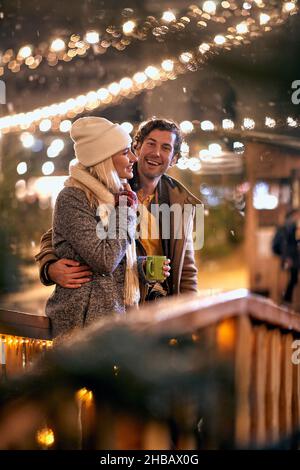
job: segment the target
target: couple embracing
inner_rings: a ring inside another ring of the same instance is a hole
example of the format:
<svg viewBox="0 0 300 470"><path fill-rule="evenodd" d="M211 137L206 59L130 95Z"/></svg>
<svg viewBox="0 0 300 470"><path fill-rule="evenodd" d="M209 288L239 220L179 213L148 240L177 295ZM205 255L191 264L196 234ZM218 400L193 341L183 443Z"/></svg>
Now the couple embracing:
<svg viewBox="0 0 300 470"><path fill-rule="evenodd" d="M120 126L100 117L87 117L76 120L72 125L71 132L77 163L70 167L70 175L57 199L53 217L53 227L41 239L41 249L35 259L39 262L41 280L45 285L56 284L55 289L46 306L46 314L50 317L54 338L92 323L102 317L113 314L124 314L127 309L157 297L197 291L197 269L195 265L192 235L195 207L202 203L177 181L164 173L175 164L179 155L182 138L179 128L173 121L153 118L141 125L132 143L130 135ZM184 223L187 227L182 237L175 237L175 229L172 224L167 237L162 237L161 214L153 221L151 208L154 204L181 205L188 204L192 209ZM149 282L146 260L150 257L162 260L160 282ZM154 223L157 229L157 236L151 236L152 232L142 231L142 227ZM143 209L140 221L139 238L136 237L138 208Z"/></svg>

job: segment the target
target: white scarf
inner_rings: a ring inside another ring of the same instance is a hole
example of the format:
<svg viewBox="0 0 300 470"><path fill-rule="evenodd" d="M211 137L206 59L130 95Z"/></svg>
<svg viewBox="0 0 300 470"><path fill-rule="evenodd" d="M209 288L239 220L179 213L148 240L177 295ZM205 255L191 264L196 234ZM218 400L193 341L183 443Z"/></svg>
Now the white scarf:
<svg viewBox="0 0 300 470"><path fill-rule="evenodd" d="M111 209L115 204L115 199L113 194L108 190L106 186L84 169L82 169L76 165L70 167L70 174L72 178L90 190L96 197L102 207L98 212L104 227L107 228ZM138 306L140 295L138 273L137 265L136 246L135 239L132 239L131 243L127 245L126 254L126 261L125 284L124 293L125 299L125 305L130 306ZM65 182L65 186L75 186L69 179Z"/></svg>

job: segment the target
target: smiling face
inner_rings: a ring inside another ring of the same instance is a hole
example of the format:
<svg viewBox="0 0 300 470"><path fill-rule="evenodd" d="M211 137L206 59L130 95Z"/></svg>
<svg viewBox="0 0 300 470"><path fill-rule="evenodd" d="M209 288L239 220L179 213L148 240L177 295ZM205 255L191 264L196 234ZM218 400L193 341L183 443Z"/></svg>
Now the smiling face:
<svg viewBox="0 0 300 470"><path fill-rule="evenodd" d="M146 136L142 144L139 145L136 149L136 154L138 157L138 170L140 174L150 179L154 179L161 176L172 166L177 162L177 155L174 155L174 147L176 139L175 133L168 131L155 129Z"/></svg>
<svg viewBox="0 0 300 470"><path fill-rule="evenodd" d="M137 161L137 157L131 152L130 148L127 148L112 156L113 163L117 172L119 177L123 179L131 179L133 176L133 166L136 161Z"/></svg>

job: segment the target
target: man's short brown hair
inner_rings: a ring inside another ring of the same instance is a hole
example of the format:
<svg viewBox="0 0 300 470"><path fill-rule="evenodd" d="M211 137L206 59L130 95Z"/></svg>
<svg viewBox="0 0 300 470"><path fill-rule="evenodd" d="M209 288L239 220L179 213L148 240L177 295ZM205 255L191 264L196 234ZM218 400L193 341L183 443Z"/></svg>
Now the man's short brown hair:
<svg viewBox="0 0 300 470"><path fill-rule="evenodd" d="M168 131L174 133L176 137L174 147L174 155L178 154L180 157L180 150L183 138L179 127L177 123L172 120L166 119L161 119L153 117L152 118L140 124L139 128L137 132L134 137L133 146L134 151L139 145L142 145L146 137L154 130Z"/></svg>

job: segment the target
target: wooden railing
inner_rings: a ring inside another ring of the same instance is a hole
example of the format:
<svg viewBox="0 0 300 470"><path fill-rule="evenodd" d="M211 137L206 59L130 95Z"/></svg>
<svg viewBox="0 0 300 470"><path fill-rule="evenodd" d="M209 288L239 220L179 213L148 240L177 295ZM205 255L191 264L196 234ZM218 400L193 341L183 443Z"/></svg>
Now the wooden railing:
<svg viewBox="0 0 300 470"><path fill-rule="evenodd" d="M25 313L8 310L0 309L0 380L17 374L25 370L28 366L32 364L35 358L52 346L50 323L48 318L44 316L33 315Z"/></svg>
<svg viewBox="0 0 300 470"><path fill-rule="evenodd" d="M201 379L209 371L209 389L205 385L199 395L201 418L195 425L195 432L178 429L175 447L183 449L204 448L243 448L251 446L265 447L278 443L300 428L300 366L295 363L297 358L297 343L293 342L300 337L300 316L276 305L272 301L250 294L246 291L235 291L206 299L184 296L165 300L160 303L150 304L127 318L124 324L144 335L166 335L170 340L170 345L180 351L180 344L189 340L193 346L194 373ZM98 401L91 407L91 400L84 399L79 410L85 424L81 430L80 447L105 448L108 444L112 449L139 448L171 448L170 429L160 422L146 422L125 412L104 411ZM24 340L27 335L46 343L50 339L49 326L46 319L30 318L24 314L11 314L0 310L0 334L16 334ZM113 437L107 437L110 427L106 427L106 443L100 442L101 426L111 421L115 422ZM7 358L10 345L5 343ZM123 427L123 433L115 430ZM20 370L25 366L19 362ZM64 448L63 437L60 446Z"/></svg>
<svg viewBox="0 0 300 470"><path fill-rule="evenodd" d="M168 331L176 334L205 332L211 343L211 349L214 353L216 362L225 357L234 368L235 394L234 439L236 447L252 445L263 446L279 440L289 435L296 429L300 428L300 364L293 364L292 357L297 345L293 342L300 337L300 315L278 306L269 300L241 290L202 300L178 298L169 304L164 304L158 313L154 314L150 306L144 310L143 317L153 323L152 331Z"/></svg>

